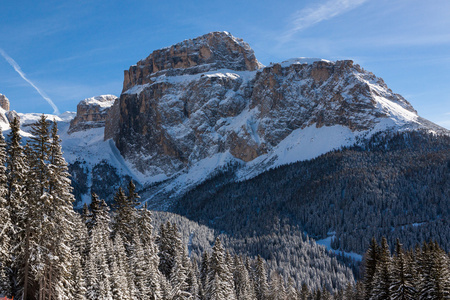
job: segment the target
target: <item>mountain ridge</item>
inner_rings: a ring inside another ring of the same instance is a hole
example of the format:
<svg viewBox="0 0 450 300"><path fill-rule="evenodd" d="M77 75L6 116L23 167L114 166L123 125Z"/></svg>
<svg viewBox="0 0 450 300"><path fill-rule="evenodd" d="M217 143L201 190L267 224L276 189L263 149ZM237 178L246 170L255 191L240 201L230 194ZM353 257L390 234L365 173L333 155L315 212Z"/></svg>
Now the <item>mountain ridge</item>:
<svg viewBox="0 0 450 300"><path fill-rule="evenodd" d="M98 96L109 100L99 115L99 105L86 105L88 99L81 101L83 108L71 122L69 115L55 120L73 124L61 126L64 150L69 163L86 166L78 170L86 185L82 203L88 200L95 166L107 164L113 167L111 178L133 178L145 192L144 197L158 209L168 208L167 198L179 196L222 170L232 167L235 171L236 180L246 180L273 168L298 161L311 159L333 150L351 146L369 138L380 131L399 132L422 129L439 134L449 135L448 131L420 117L408 101L388 88L382 79L349 60L336 62L315 58L295 58L264 67L257 60L253 51L248 44L226 32L213 32L200 37L157 50L124 73L124 90L119 99L112 96ZM26 125L36 117L20 114ZM89 152L89 156L83 156L81 152Z"/></svg>

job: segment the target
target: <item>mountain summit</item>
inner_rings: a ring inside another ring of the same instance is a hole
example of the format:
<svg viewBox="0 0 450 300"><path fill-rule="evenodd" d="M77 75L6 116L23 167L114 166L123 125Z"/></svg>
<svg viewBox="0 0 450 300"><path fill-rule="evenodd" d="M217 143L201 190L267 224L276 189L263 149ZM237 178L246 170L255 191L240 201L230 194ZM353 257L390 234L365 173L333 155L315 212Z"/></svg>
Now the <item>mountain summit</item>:
<svg viewBox="0 0 450 300"><path fill-rule="evenodd" d="M321 59L296 58L264 67L257 61L253 51L248 44L226 32L214 32L155 51L125 72L123 93L110 110L105 129L105 140L112 138L123 157L148 178L174 178L180 170L184 173L197 167L201 168L207 173L226 164L235 163L246 166L239 171L242 176L249 177L275 166L311 158L340 147L354 144L358 139L367 138L379 131L399 131L421 129L440 131L444 129L419 117L409 102L389 89L382 79L349 60L331 62Z"/></svg>
<svg viewBox="0 0 450 300"><path fill-rule="evenodd" d="M227 32L212 32L197 38L186 40L173 46L154 51L145 59L138 62L137 65L131 66L129 70L124 72L124 77L123 92L134 86L149 83L152 77L167 74L168 76L188 74L196 74L212 70L225 69L231 69L237 71L252 71L263 67L256 59L253 51L248 44L241 39L236 38Z"/></svg>

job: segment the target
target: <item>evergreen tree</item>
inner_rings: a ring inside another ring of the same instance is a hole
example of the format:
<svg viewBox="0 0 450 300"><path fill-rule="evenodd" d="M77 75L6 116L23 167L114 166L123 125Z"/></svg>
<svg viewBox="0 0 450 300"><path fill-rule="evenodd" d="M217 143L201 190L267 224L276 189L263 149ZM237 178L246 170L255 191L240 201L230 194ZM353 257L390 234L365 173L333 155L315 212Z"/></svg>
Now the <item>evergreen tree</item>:
<svg viewBox="0 0 450 300"><path fill-rule="evenodd" d="M135 202L136 196L133 189L131 191L133 195L127 197L121 187L119 189L114 198L113 203L113 207L115 211L113 227L113 234L114 236L118 234L121 235L125 243L126 247L128 247L131 245L136 229L135 223L137 219L137 211L135 207L136 203Z"/></svg>
<svg viewBox="0 0 450 300"><path fill-rule="evenodd" d="M267 273L264 260L263 260L261 256L258 255L257 257L254 275L254 279L255 287L256 298L259 300L263 300L267 299L268 286L267 281Z"/></svg>
<svg viewBox="0 0 450 300"><path fill-rule="evenodd" d="M396 300L416 299L416 292L415 285L413 281L413 275L409 272L412 270L407 267L412 263L405 254L402 248L401 242L397 239L396 244L396 249L394 258L393 262L392 283L390 288L391 292L391 299Z"/></svg>
<svg viewBox="0 0 450 300"><path fill-rule="evenodd" d="M285 288L283 283L283 279L280 274L276 271L272 271L270 278L269 288L268 295L267 299L272 300L282 300L286 299L286 293Z"/></svg>
<svg viewBox="0 0 450 300"><path fill-rule="evenodd" d="M219 238L216 238L211 257L209 263L209 269L207 282L206 289L206 299L236 299L234 284L232 274L225 258L225 251L223 247Z"/></svg>
<svg viewBox="0 0 450 300"><path fill-rule="evenodd" d="M450 299L450 283L449 262L447 254L436 244L432 242L429 243L424 243L422 248L418 256L419 262L420 278L419 295L419 299Z"/></svg>
<svg viewBox="0 0 450 300"><path fill-rule="evenodd" d="M200 293L201 299L206 299L206 288L208 280L209 266L209 256L207 251L204 251L202 255L201 263L200 268L200 275L199 273L200 281Z"/></svg>
<svg viewBox="0 0 450 300"><path fill-rule="evenodd" d="M248 270L244 264L242 257L235 255L234 266L234 283L236 291L236 295L238 300L242 300L246 299L253 300L257 298L255 294L253 285Z"/></svg>
<svg viewBox="0 0 450 300"><path fill-rule="evenodd" d="M350 281L346 286L344 291L343 298L345 300L351 300L355 299L355 292L354 287Z"/></svg>
<svg viewBox="0 0 450 300"><path fill-rule="evenodd" d="M151 217L151 212L147 208L146 203L143 208L138 211L138 218L136 224L136 228L139 228L137 236L139 236L143 250L143 255L144 263L146 266L146 270L147 276L145 285L146 284L149 288L148 294L151 299L157 299L161 298L161 289L160 282L162 274L160 273L158 268L159 264L159 260L157 247L154 238L152 234L153 229Z"/></svg>
<svg viewBox="0 0 450 300"><path fill-rule="evenodd" d="M366 291L367 298L369 298L371 294L374 287L374 278L377 267L377 264L379 260L379 246L377 243L375 238L373 237L371 240L369 247L364 257L365 270L364 277L365 293Z"/></svg>
<svg viewBox="0 0 450 300"><path fill-rule="evenodd" d="M382 238L379 260L377 264L373 282L373 287L370 299L385 300L389 300L391 296L392 275L392 268L390 252L389 247L387 241L385 237Z"/></svg>
<svg viewBox="0 0 450 300"><path fill-rule="evenodd" d="M23 249L24 251L26 241L24 232L26 231L26 212L27 202L24 197L25 178L28 171L28 162L24 153L24 149L21 145L20 124L18 119L14 118L10 124L11 130L8 136L9 141L7 150L8 154L7 161L7 187L8 191L6 196L7 204L13 226L13 232L10 232L11 236L10 239L12 251L11 255L13 259L12 266L10 274L12 293L16 298L22 293L23 288L20 277L23 277L25 265L20 258L24 256Z"/></svg>
<svg viewBox="0 0 450 300"><path fill-rule="evenodd" d="M289 276L288 279L287 289L286 294L287 299L291 299L295 300L299 299L299 294L297 289L295 285L295 282L293 278Z"/></svg>
<svg viewBox="0 0 450 300"><path fill-rule="evenodd" d="M7 189L6 162L6 144L0 127L0 221L0 290L0 294L5 295L12 295L10 276L11 274L10 269L11 263L11 241L14 231L10 213L10 208L6 199L8 191Z"/></svg>
<svg viewBox="0 0 450 300"><path fill-rule="evenodd" d="M306 283L303 283L301 287L300 294L299 300L307 300L311 297L311 293Z"/></svg>

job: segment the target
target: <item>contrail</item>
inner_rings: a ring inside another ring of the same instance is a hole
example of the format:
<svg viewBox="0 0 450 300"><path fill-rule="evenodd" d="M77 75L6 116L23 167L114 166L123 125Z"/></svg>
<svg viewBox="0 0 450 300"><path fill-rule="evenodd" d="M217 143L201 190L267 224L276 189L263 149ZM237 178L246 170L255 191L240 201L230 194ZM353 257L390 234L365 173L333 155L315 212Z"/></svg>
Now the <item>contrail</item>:
<svg viewBox="0 0 450 300"><path fill-rule="evenodd" d="M50 104L54 111L53 112L54 114L59 115L59 111L57 107L51 99L32 82L27 78L25 74L21 69L14 59L9 56L1 47L0 49L0 53L3 57L15 70L19 75L37 91L42 97L45 100Z"/></svg>

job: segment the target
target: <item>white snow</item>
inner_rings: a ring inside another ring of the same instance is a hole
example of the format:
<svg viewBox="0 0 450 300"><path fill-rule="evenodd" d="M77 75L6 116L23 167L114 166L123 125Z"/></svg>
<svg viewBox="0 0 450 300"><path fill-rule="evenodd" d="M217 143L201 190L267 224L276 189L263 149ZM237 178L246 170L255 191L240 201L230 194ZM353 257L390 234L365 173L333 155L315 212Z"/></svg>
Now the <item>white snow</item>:
<svg viewBox="0 0 450 300"><path fill-rule="evenodd" d="M318 128L314 125L301 129L295 130L283 140L269 153L258 157L254 160L248 163L242 169L238 171L238 176L242 181L254 177L270 168L292 163L299 161L312 159L330 151L354 144L358 135L362 132L352 132L349 128L339 125Z"/></svg>
<svg viewBox="0 0 450 300"><path fill-rule="evenodd" d="M331 62L331 61L319 58L311 58L302 57L298 58L292 58L284 61L279 64L283 67L289 67L290 65L297 64L312 64L317 61ZM275 64L271 64L272 67Z"/></svg>
<svg viewBox="0 0 450 300"><path fill-rule="evenodd" d="M338 255L342 255L346 257L349 257L357 261L362 261L362 255L352 252L346 252L338 250L332 249L331 244L332 240L336 239L335 238L335 235L331 235L333 236L328 236L327 238L320 240L316 240L316 244L320 245L325 247L328 251L333 252Z"/></svg>
<svg viewBox="0 0 450 300"><path fill-rule="evenodd" d="M98 106L102 109L105 109L111 107L114 103L114 102L117 98L117 96L111 95L101 95L95 97L87 98L81 101L80 104L82 104L92 106Z"/></svg>
<svg viewBox="0 0 450 300"><path fill-rule="evenodd" d="M148 83L141 85L135 85L123 93L126 94L139 94L145 89L154 84L161 83L163 82L175 85L176 84L186 85L203 77L212 78L212 77L227 78L234 80L240 78L247 81L253 78L258 71L238 71L227 69L220 69L207 72L195 74L189 74L174 76L166 76L165 74L160 76L150 78L152 81L152 83Z"/></svg>

